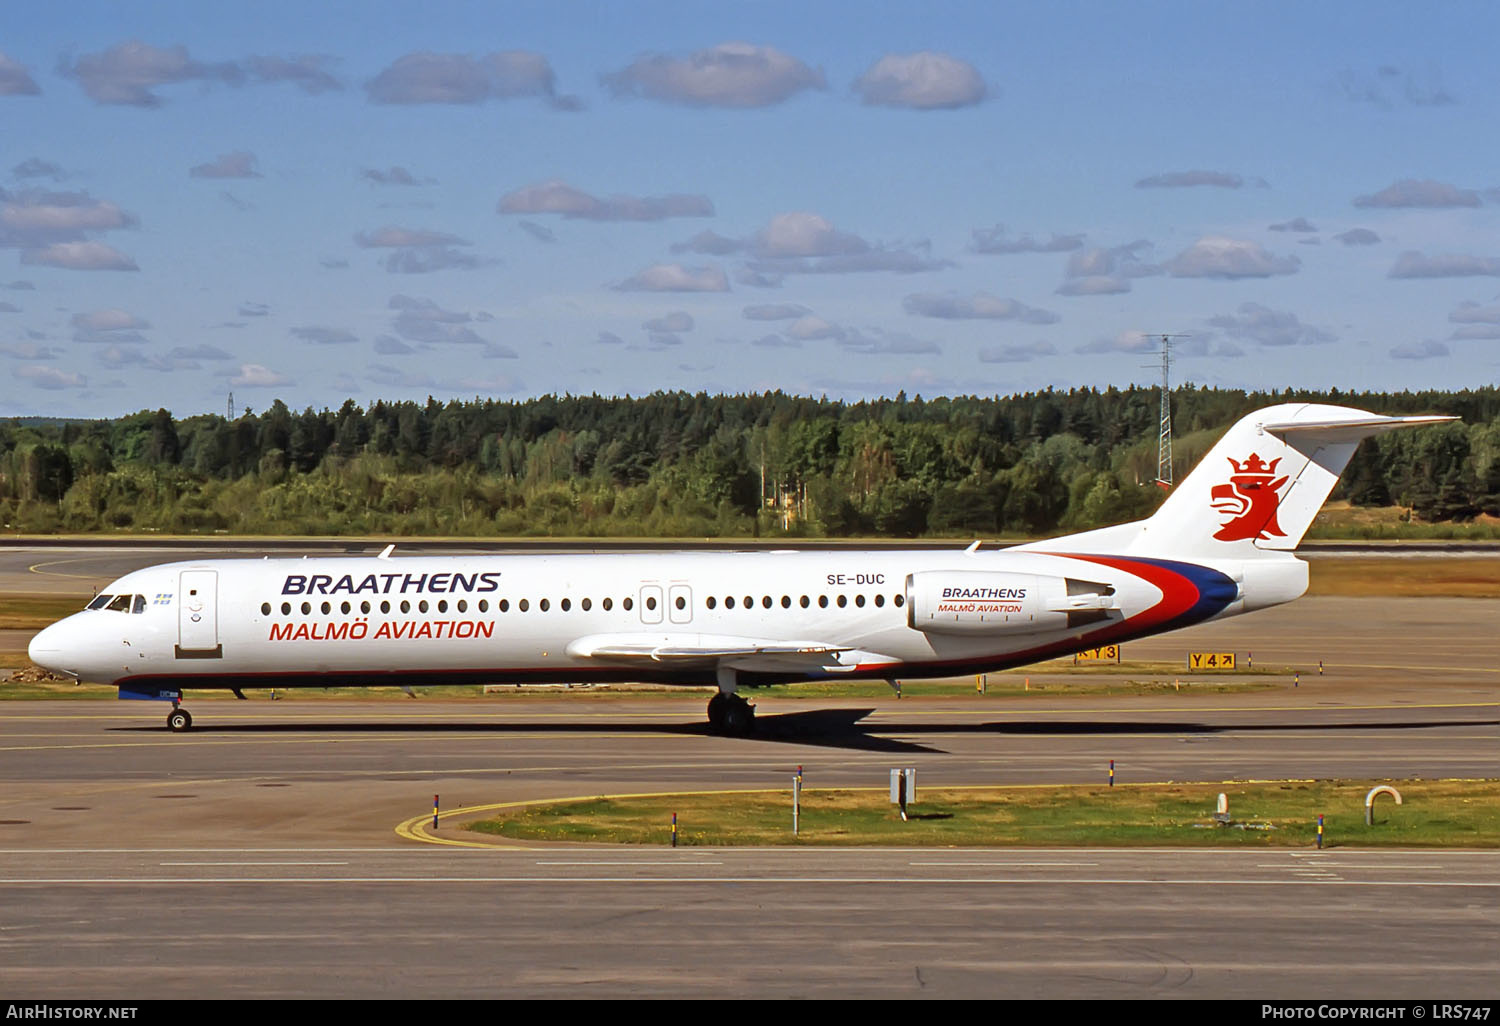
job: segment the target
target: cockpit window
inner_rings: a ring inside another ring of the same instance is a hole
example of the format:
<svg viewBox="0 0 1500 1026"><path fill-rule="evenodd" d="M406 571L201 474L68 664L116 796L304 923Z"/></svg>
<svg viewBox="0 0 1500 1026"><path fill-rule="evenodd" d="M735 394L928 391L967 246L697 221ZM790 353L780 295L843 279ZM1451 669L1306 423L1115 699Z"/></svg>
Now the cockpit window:
<svg viewBox="0 0 1500 1026"><path fill-rule="evenodd" d="M114 611L129 612L130 609L132 596L123 594L115 597L105 608L110 611Z"/></svg>
<svg viewBox="0 0 1500 1026"><path fill-rule="evenodd" d="M102 608L114 597L109 594L100 594L93 599L85 608L89 610L94 610Z"/></svg>
<svg viewBox="0 0 1500 1026"><path fill-rule="evenodd" d="M140 614L145 612L146 608L146 598L142 595L134 595L131 612L134 614Z"/></svg>

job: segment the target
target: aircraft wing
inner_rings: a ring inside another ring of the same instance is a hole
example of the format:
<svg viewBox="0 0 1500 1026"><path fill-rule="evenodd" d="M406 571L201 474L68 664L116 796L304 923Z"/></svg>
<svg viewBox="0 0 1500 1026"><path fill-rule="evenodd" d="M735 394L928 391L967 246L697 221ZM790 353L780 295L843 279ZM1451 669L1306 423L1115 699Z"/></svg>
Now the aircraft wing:
<svg viewBox="0 0 1500 1026"><path fill-rule="evenodd" d="M591 635L576 639L568 645L566 651L572 657L620 662L665 663L682 665L709 664L760 657L800 658L821 664L830 661L851 646L815 641L787 640L696 634L671 634L624 633Z"/></svg>

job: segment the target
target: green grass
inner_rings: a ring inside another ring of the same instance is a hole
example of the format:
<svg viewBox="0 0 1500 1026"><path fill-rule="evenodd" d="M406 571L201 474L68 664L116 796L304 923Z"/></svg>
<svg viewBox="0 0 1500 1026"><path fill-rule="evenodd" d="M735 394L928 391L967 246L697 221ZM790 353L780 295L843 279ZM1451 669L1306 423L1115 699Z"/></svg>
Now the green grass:
<svg viewBox="0 0 1500 1026"><path fill-rule="evenodd" d="M1377 800L1376 826L1364 826L1364 796L1374 784L1369 781L1328 781L982 788L921 788L904 824L885 790L803 790L800 837L792 838L790 792L694 794L531 803L467 825L468 830L522 840L669 845L672 813L678 814L679 845L1113 846L1311 847L1316 843L1316 815L1325 815L1325 847L1423 846L1428 847L1500 847L1500 781L1393 781L1406 802L1398 808L1386 795ZM1216 826L1211 819L1218 793L1226 793L1233 821L1271 827L1254 829Z"/></svg>

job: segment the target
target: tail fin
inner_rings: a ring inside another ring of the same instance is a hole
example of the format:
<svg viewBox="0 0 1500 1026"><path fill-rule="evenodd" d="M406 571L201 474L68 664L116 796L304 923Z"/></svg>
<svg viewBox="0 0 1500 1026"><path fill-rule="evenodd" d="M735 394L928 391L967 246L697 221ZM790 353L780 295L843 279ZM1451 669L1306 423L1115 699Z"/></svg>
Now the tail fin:
<svg viewBox="0 0 1500 1026"><path fill-rule="evenodd" d="M1285 404L1258 410L1237 422L1142 527L1129 546L1130 552L1184 558L1253 558L1259 550L1295 550L1362 438L1392 429L1438 423L1456 418L1435 416L1389 417L1338 406L1311 404Z"/></svg>

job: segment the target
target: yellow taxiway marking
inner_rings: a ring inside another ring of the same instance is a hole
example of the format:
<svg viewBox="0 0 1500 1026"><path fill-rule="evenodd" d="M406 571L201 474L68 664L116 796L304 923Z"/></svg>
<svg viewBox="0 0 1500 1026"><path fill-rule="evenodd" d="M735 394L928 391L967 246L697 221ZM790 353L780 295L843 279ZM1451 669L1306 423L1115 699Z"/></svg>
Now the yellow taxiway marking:
<svg viewBox="0 0 1500 1026"><path fill-rule="evenodd" d="M81 561L77 559L48 561L35 564L28 567L28 572L44 576L56 576L74 579L87 580L107 579L111 575L100 573L84 575L44 570L45 567L59 566Z"/></svg>

